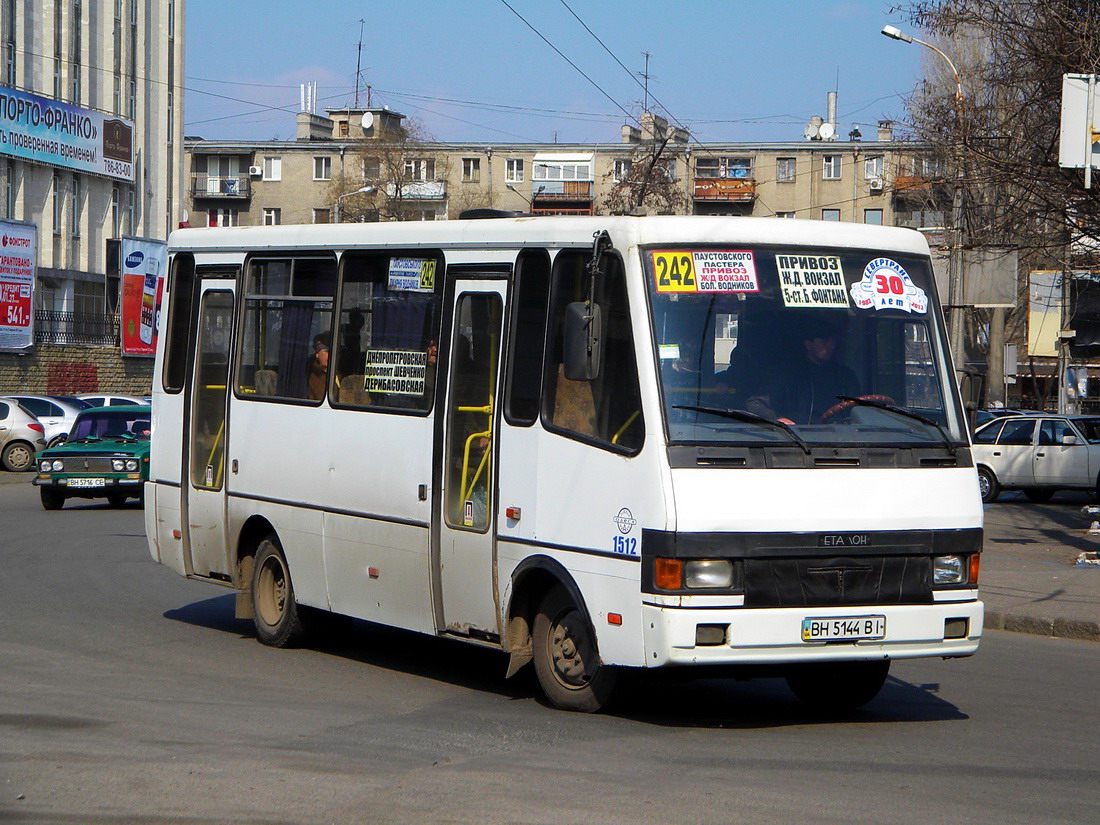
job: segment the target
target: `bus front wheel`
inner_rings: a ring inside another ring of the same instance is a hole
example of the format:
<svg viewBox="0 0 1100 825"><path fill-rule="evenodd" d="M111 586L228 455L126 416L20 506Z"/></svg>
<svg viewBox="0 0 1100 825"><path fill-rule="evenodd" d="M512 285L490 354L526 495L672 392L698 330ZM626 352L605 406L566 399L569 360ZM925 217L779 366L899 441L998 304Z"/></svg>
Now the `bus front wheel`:
<svg viewBox="0 0 1100 825"><path fill-rule="evenodd" d="M303 638L303 629L286 560L276 535L272 533L262 539L257 548L251 583L251 593L254 621L257 637L263 644L279 648L296 646Z"/></svg>
<svg viewBox="0 0 1100 825"><path fill-rule="evenodd" d="M800 701L818 710L831 711L849 710L861 707L874 699L884 684L890 668L890 660L873 661L812 663L798 666L787 672L786 680L790 689Z"/></svg>
<svg viewBox="0 0 1100 825"><path fill-rule="evenodd" d="M604 706L615 689L616 671L600 662L594 632L586 614L563 587L558 586L550 590L541 601L533 628L534 665L539 683L548 701L560 709L583 712L596 712Z"/></svg>

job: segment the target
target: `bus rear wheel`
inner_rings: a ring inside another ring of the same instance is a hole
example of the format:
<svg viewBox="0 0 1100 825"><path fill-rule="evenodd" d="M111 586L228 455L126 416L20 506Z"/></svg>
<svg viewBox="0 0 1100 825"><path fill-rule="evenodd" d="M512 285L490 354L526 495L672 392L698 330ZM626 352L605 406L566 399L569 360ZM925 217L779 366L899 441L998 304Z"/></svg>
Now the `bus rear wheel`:
<svg viewBox="0 0 1100 825"><path fill-rule="evenodd" d="M562 586L550 590L541 601L533 626L533 654L535 670L540 686L548 701L559 709L582 712L596 712L606 704L615 689L616 671L600 661L595 636L587 615Z"/></svg>
<svg viewBox="0 0 1100 825"><path fill-rule="evenodd" d="M890 668L890 660L879 661L812 663L795 667L786 674L786 680L791 691L805 704L818 710L829 711L849 710L861 707L874 699L884 684Z"/></svg>
<svg viewBox="0 0 1100 825"><path fill-rule="evenodd" d="M300 643L304 635L287 563L276 534L272 533L261 540L257 548L251 583L251 596L255 628L259 641L266 645L281 648L294 646Z"/></svg>

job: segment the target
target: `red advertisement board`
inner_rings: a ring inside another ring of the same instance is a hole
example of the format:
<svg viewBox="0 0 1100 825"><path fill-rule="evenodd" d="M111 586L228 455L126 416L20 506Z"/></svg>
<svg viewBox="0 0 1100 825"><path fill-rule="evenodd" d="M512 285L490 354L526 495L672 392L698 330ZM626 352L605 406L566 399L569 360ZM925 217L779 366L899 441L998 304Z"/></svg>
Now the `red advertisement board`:
<svg viewBox="0 0 1100 825"><path fill-rule="evenodd" d="M163 287L164 260L166 249L163 242L123 238L121 246L121 256L122 262L120 308L121 338L121 350L123 355L152 357L155 353Z"/></svg>
<svg viewBox="0 0 1100 825"><path fill-rule="evenodd" d="M0 220L0 350L19 351L33 347L33 290L35 275L36 243L36 226Z"/></svg>

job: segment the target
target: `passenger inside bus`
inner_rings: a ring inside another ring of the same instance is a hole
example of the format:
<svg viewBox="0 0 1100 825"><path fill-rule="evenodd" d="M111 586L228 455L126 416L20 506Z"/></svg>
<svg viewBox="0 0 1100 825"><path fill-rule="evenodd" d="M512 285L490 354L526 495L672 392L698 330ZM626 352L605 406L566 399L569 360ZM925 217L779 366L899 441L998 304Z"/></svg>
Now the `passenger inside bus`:
<svg viewBox="0 0 1100 825"><path fill-rule="evenodd" d="M792 424L820 424L823 415L838 403L838 395L855 396L860 394L859 382L855 374L837 355L842 332L836 324L824 319L819 319L806 326L801 343L801 351L786 368L772 371L768 379L760 385L759 391L746 399L745 409L758 415Z"/></svg>

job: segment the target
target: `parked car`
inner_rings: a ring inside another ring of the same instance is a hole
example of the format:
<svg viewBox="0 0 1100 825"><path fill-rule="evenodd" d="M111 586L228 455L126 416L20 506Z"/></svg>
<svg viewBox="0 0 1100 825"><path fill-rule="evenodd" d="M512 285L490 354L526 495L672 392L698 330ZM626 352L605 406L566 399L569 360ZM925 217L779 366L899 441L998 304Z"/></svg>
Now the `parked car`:
<svg viewBox="0 0 1100 825"><path fill-rule="evenodd" d="M86 403L73 396L20 395L8 396L16 399L39 420L45 429L46 446L52 447L65 441L80 411L89 407Z"/></svg>
<svg viewBox="0 0 1100 825"><path fill-rule="evenodd" d="M38 476L33 482L39 487L42 505L47 510L62 509L67 498L106 498L112 506L122 506L128 498L135 497L143 501L144 482L148 479L149 464L151 407L147 405L91 408L79 414L67 442L45 450L38 457Z"/></svg>
<svg viewBox="0 0 1100 825"><path fill-rule="evenodd" d="M980 409L975 411L975 429L988 422L996 418L1023 415L1041 415L1045 413L1036 411L1012 409L1006 408L991 408L987 409Z"/></svg>
<svg viewBox="0 0 1100 825"><path fill-rule="evenodd" d="M977 429L973 437L973 455L978 470L982 499L986 502L994 501L1004 489L1022 489L1030 501L1047 502L1056 491L1067 489L1097 491L1100 483L1100 416L1063 416L1044 414L998 418Z"/></svg>
<svg viewBox="0 0 1100 825"><path fill-rule="evenodd" d="M44 427L35 417L18 402L9 398L0 398L0 464L6 471L17 472L28 471L34 469L36 452L45 447Z"/></svg>
<svg viewBox="0 0 1100 825"><path fill-rule="evenodd" d="M150 403L149 398L113 393L108 394L81 394L75 397L93 407L129 405L140 405Z"/></svg>

